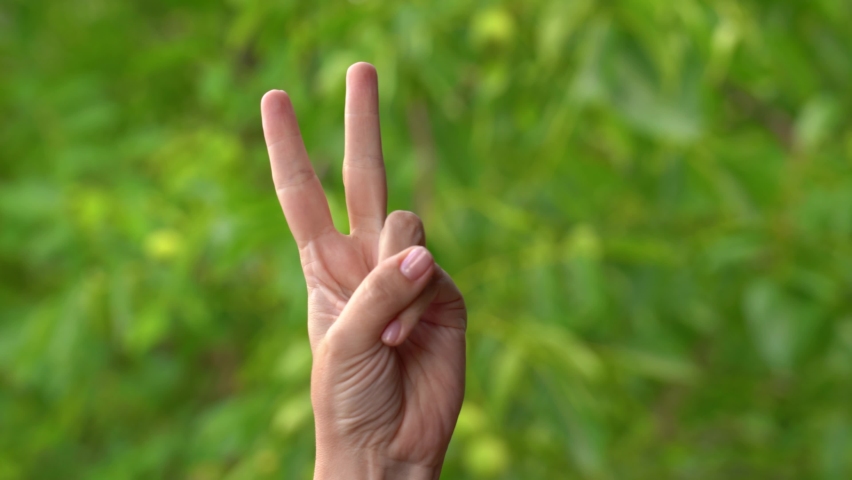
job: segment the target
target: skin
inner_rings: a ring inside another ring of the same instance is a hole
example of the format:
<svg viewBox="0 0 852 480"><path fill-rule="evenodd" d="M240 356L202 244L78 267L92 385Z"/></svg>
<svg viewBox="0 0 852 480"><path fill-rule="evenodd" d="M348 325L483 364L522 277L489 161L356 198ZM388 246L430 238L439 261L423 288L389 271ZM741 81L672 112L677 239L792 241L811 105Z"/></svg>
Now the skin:
<svg viewBox="0 0 852 480"><path fill-rule="evenodd" d="M289 96L279 89L268 92L261 101L263 124L276 191L289 226L297 242L308 291L308 330L313 356L311 390L316 426L317 451L315 479L437 478L460 410L464 393L466 309L462 295L447 273L437 266L426 248L422 223L414 213L397 211L387 216L387 189L379 126L377 74L372 65L359 62L348 69L346 81L344 183L351 232L347 236L334 229L324 191L309 161Z"/></svg>

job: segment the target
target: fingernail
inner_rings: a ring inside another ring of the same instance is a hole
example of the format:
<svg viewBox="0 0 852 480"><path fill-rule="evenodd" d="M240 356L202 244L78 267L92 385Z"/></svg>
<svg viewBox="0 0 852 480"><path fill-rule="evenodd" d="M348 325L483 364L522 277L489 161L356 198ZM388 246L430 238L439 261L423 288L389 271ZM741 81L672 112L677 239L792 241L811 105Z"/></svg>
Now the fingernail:
<svg viewBox="0 0 852 480"><path fill-rule="evenodd" d="M412 249L400 265L400 269L404 276L410 280L415 280L425 274L432 264L433 260L431 255L427 249L421 246L415 247L417 248Z"/></svg>
<svg viewBox="0 0 852 480"><path fill-rule="evenodd" d="M401 331L401 324L399 320L394 320L387 326L382 335L382 339L384 343L389 344L395 343L399 336Z"/></svg>

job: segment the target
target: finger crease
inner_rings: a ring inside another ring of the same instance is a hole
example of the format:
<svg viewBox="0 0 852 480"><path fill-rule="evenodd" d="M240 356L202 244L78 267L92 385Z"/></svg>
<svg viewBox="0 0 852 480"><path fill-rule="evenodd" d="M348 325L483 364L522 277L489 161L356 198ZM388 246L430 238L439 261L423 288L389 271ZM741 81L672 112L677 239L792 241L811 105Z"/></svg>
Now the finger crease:
<svg viewBox="0 0 852 480"><path fill-rule="evenodd" d="M296 178L295 180L291 180L280 186L276 185L276 192L280 194L284 192L285 190L290 189L297 187L317 178L316 174L312 172L301 172L291 176Z"/></svg>
<svg viewBox="0 0 852 480"><path fill-rule="evenodd" d="M368 156L366 157L360 157L358 161L349 159L345 159L343 164L344 168L354 168L362 170L386 170L383 161L383 157L376 157Z"/></svg>

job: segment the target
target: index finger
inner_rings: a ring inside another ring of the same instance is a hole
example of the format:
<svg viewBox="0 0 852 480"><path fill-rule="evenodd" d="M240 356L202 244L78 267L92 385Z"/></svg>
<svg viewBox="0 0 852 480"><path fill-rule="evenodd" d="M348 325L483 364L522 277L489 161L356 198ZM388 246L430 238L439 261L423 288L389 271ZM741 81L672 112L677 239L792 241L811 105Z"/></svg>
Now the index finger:
<svg viewBox="0 0 852 480"><path fill-rule="evenodd" d="M261 108L263 129L270 159L273 180L280 203L289 226L299 247L302 248L315 238L334 230L329 208L322 186L313 169L304 146L294 111L289 97L284 91L274 90L264 95L261 101Z"/></svg>

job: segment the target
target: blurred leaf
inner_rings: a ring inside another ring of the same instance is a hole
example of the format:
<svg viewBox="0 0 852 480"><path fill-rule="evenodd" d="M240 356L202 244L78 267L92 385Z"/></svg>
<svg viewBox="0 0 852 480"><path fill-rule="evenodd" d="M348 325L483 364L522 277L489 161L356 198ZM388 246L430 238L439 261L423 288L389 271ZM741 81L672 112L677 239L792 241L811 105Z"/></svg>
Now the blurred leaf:
<svg viewBox="0 0 852 480"><path fill-rule="evenodd" d="M798 146L804 150L809 151L818 146L829 134L836 124L839 118L839 108L835 99L825 96L812 98L803 108L796 121L795 130L796 142Z"/></svg>
<svg viewBox="0 0 852 480"><path fill-rule="evenodd" d="M276 431L284 435L288 435L296 431L312 418L312 414L310 396L310 392L308 391L293 396L282 404L278 409L273 420L273 425Z"/></svg>
<svg viewBox="0 0 852 480"><path fill-rule="evenodd" d="M774 283L764 278L751 283L745 291L743 309L752 337L765 362L775 371L782 372L791 368L798 355L810 339L817 319L814 311L803 304L792 300Z"/></svg>
<svg viewBox="0 0 852 480"><path fill-rule="evenodd" d="M682 359L662 356L654 353L624 349L620 349L613 352L613 358L616 363L618 371L627 372L665 382L690 384L699 380L699 370L689 362Z"/></svg>
<svg viewBox="0 0 852 480"><path fill-rule="evenodd" d="M488 435L482 435L471 440L465 452L465 463L470 473L477 477L494 477L505 471L509 465L509 451L507 445L500 439L496 437Z"/></svg>
<svg viewBox="0 0 852 480"><path fill-rule="evenodd" d="M515 22L511 14L503 8L495 6L478 12L473 18L471 28L471 39L475 45L482 45L489 42L492 42L504 44L509 42L515 34Z"/></svg>

